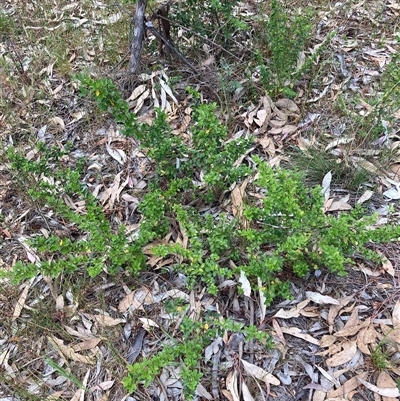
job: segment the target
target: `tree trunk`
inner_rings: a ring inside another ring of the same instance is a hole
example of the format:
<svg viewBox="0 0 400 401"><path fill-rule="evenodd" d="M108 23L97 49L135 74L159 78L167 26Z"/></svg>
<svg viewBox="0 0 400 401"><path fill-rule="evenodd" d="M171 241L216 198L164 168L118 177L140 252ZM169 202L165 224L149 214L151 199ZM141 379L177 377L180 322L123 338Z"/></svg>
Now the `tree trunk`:
<svg viewBox="0 0 400 401"><path fill-rule="evenodd" d="M134 19L134 24L133 37L131 45L131 54L129 66L129 70L131 74L135 74L138 72L141 58L141 53L145 27L144 26L144 20L146 5L147 0L138 0L137 2L136 11Z"/></svg>

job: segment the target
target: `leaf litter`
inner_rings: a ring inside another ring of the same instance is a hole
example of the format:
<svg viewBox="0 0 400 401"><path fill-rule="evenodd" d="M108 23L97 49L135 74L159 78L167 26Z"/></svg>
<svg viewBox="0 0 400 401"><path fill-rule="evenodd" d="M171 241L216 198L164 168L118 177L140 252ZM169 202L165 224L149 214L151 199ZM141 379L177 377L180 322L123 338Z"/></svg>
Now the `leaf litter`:
<svg viewBox="0 0 400 401"><path fill-rule="evenodd" d="M176 330L185 314L198 321L207 308L231 311L229 316L241 320L243 314L250 314L247 302L236 293L239 285L250 298L248 282L244 275L226 284L227 292L218 299L206 296L202 290L188 292L183 282L167 283L156 272L166 260L154 259L153 279L141 278L142 287L122 282L106 285L99 281L96 289L86 288L82 299L76 301L63 294L57 282L52 283L41 277L24 284L12 297L1 295L0 306L10 324L1 329L0 367L12 378L19 378L30 394L39 394L41 385L51 386L53 399L83 400L89 394L95 399L129 399L119 382L125 372L122 364L157 351L160 342L169 343L164 330ZM260 394L269 399L290 400L305 391L315 401L336 401L374 394L374 400L400 397L394 378L400 376L397 357L400 344L400 305L398 299L399 261L398 250L388 254L385 249L381 270L371 270L366 267L350 272L351 281L309 278L309 284L291 279L298 287L294 301L268 308L257 307L253 314L260 327L273 333L276 345L272 351L258 350L252 363L237 350L233 358L227 350L228 338L219 339L205 350L206 361L221 353L218 361L228 366L217 379L220 392L229 400L253 400ZM252 132L271 165L280 165L286 144L293 144L304 151L321 144L325 150L343 158L347 156L353 164L375 174L384 189L381 193L389 200L399 200L399 178L393 162L389 167L393 174L381 176L379 168L367 155L365 150L352 147L356 137L346 134L336 137L346 123L334 122L330 134L317 132L330 117L330 102L342 92L373 90L371 80L383 71L390 57L390 45L369 47L364 33L352 41L336 35L332 45L338 62L337 76L328 72L323 86L312 88L314 94L307 101L311 108L305 116L293 99L281 98L275 102L266 94L245 112L233 110L243 123L243 128ZM63 80L51 62L38 73L47 79L38 84L61 103L57 115L38 124L37 137L50 144L67 134L72 136L81 152L87 155L93 169L105 173L106 178L99 182L93 176L86 179L106 211L115 213L124 208L125 216L134 213L138 198L127 192L128 188L145 189L144 179L152 168L133 142L118 136L117 127L99 127L106 141L93 134L82 140L74 129L86 118L88 112L76 106L68 93L71 85ZM190 121L190 110L168 83L167 73L161 70L145 76L128 98L133 111L151 121L151 111L144 110L148 101L168 112L177 132L184 133ZM22 200L15 209L2 193L1 208L10 209L10 227L1 228L0 261L3 269L18 259L41 263L24 240L33 232L27 218L29 211ZM352 25L380 26L373 16L378 9L398 15L398 3L390 0L384 9L382 2L350 4L346 15L333 4L325 15L325 29L350 30ZM121 19L121 13L100 13L92 24L80 2L74 2L58 10L54 26L27 26L27 30L42 30L45 35L67 29L61 12L72 13L75 28L82 27L90 31L97 25L115 24ZM60 300L58 306L46 311L51 322L51 329L32 338L25 328L38 305L49 295ZM322 182L326 202L325 213L352 209L349 196L337 195L332 185L332 177L327 174ZM161 388L154 384L153 395L181 394L180 368L165 367L160 378ZM52 381L33 381L29 371L43 371L37 361L42 354L57 361L58 368L51 372ZM375 377L371 354L382 342L393 367ZM229 206L236 217L243 218L243 204L248 182L232 189ZM165 299L183 298L188 304L180 316L173 316L165 310ZM73 50L69 59L89 66L96 53L88 47L81 56ZM197 389L199 397L213 399L211 388L202 381ZM371 106L360 98L358 113L365 118L371 113ZM389 139L398 144L398 139L388 132L374 144L381 147ZM365 191L354 202L366 204L373 196L373 191ZM65 379L76 383L73 377L84 386L74 391L65 386ZM84 212L84 204L69 199L68 203L78 213ZM32 70L32 53L28 51L24 69ZM177 229L181 243L185 243L185 232ZM113 362L112 349L123 363ZM1 177L1 191L10 184ZM7 389L0 386L1 396L8 397ZM131 174L129 163L134 163L135 174ZM182 118L176 118L180 108L184 110ZM7 128L2 135L6 137L12 132ZM359 71L353 79L352 69ZM286 367L279 366L281 357ZM285 385L276 372L285 378ZM241 364L233 365L236 357ZM320 31L318 39L325 41ZM12 242L19 232L18 242ZM24 104L30 95L25 93ZM49 87L49 77L54 80Z"/></svg>

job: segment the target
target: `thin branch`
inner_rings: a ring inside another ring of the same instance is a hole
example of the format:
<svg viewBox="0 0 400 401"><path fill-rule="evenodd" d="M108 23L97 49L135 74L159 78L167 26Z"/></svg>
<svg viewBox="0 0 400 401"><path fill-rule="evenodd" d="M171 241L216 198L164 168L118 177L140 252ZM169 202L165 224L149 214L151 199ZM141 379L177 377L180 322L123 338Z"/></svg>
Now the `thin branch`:
<svg viewBox="0 0 400 401"><path fill-rule="evenodd" d="M165 17L160 16L160 18L167 20L172 24L177 26L194 35L220 49L227 54L228 54L233 57L238 61L242 61L241 59L220 45L198 33L168 18L163 18Z"/></svg>
<svg viewBox="0 0 400 401"><path fill-rule="evenodd" d="M199 71L181 54L175 47L171 45L171 43L162 36L154 27L151 21L147 21L145 25L148 30L149 30L160 40L171 50L191 69L196 73L199 74Z"/></svg>

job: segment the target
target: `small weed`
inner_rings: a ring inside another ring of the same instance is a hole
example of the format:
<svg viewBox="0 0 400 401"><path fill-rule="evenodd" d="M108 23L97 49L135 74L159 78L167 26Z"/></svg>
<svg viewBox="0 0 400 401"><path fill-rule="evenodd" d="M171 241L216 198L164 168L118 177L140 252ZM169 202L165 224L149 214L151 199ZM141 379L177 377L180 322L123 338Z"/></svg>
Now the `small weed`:
<svg viewBox="0 0 400 401"><path fill-rule="evenodd" d="M371 356L372 362L375 368L380 372L391 368L392 367L388 353L385 351L384 346L384 342L380 342L371 352Z"/></svg>
<svg viewBox="0 0 400 401"><path fill-rule="evenodd" d="M289 163L292 168L305 172L305 180L308 185L319 185L330 170L332 174L332 187L340 187L353 190L357 190L361 185L370 180L373 174L367 170L360 167L356 167L347 156L342 158L325 151L316 146L304 151L296 149L291 153L291 158Z"/></svg>
<svg viewBox="0 0 400 401"><path fill-rule="evenodd" d="M15 29L15 25L13 17L11 15L7 15L4 11L0 11L0 37L4 36L9 36Z"/></svg>

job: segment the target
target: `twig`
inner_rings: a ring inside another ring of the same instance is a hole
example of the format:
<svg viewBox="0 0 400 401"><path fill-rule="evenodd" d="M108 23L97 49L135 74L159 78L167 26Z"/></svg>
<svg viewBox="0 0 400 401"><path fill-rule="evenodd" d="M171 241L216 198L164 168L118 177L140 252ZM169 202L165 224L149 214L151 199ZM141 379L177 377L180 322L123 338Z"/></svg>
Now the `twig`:
<svg viewBox="0 0 400 401"><path fill-rule="evenodd" d="M199 71L181 54L175 47L171 45L171 43L162 36L153 26L152 22L150 21L149 21L145 23L146 29L150 30L154 35L155 36L160 40L171 50L190 68L196 73L199 74Z"/></svg>
<svg viewBox="0 0 400 401"><path fill-rule="evenodd" d="M220 49L224 52L235 58L236 60L241 61L241 59L234 54L229 51L222 46L209 39L198 33L168 18L166 18L161 16L159 17L168 21L172 24L182 28L183 29L188 32L200 38L206 42L207 42Z"/></svg>
<svg viewBox="0 0 400 401"><path fill-rule="evenodd" d="M218 350L214 355L212 361L212 392L214 399L214 400L218 401L219 399L219 382L218 380L219 366L221 354L221 350L220 346Z"/></svg>

